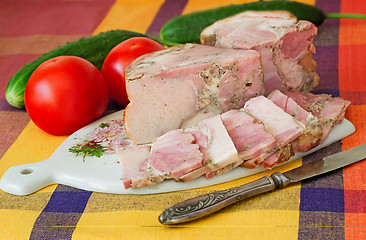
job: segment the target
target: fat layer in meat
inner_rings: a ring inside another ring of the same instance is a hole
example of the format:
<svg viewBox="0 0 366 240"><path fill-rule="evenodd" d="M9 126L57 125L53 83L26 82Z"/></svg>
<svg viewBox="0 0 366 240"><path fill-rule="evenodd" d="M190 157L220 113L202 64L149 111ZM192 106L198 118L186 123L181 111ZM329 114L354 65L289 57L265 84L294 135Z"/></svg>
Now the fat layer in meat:
<svg viewBox="0 0 366 240"><path fill-rule="evenodd" d="M260 51L264 75L265 94L267 95L277 88L282 91L287 90L296 90L309 91L313 89L318 85L319 77L316 71L316 62L312 59L312 55L315 51L313 40L317 33L317 28L311 22L302 20L298 21L296 17L289 13L284 11L247 11L221 20L216 22L202 31L201 36L201 42L204 44L226 48L249 49Z"/></svg>

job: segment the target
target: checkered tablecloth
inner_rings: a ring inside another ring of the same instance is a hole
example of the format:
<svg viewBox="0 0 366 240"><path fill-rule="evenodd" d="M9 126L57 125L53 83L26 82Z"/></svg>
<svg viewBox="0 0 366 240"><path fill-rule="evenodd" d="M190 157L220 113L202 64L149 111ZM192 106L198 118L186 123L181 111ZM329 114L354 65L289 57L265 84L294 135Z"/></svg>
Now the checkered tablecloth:
<svg viewBox="0 0 366 240"><path fill-rule="evenodd" d="M184 199L208 192L238 185L259 178L261 174L219 185L193 190L151 195L119 195L90 192L61 185L50 186L28 196L16 196L0 191L0 239L198 239L345 239L349 240L366 239L366 160L340 170L264 195L230 206L211 216L201 220L171 227L160 225L156 217L166 208ZM235 3L242 3L247 1L211 0L73 0L0 0L0 178L10 166L40 161L48 158L68 136L58 137L44 133L35 126L25 111L13 108L5 101L5 88L11 76L25 64L61 44L112 29L124 29L157 36L161 26L171 17L190 12ZM316 153L296 161L280 169L285 170L326 155L366 143L366 20L343 19L338 21L328 19L320 27L315 42L317 52L314 56L318 64L318 72L321 78L316 93L327 93L353 101L345 116L356 126L356 133ZM326 12L354 12L366 14L366 2L362 0L303 0L302 2L318 5ZM111 102L107 111L112 112L121 109Z"/></svg>

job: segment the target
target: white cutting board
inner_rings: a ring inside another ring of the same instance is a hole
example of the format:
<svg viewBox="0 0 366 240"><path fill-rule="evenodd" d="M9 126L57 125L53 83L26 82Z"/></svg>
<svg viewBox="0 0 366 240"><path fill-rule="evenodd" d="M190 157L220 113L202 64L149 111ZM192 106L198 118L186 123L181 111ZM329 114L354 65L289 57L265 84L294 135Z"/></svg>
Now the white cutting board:
<svg viewBox="0 0 366 240"><path fill-rule="evenodd" d="M80 142L80 139L84 139L85 135L91 132L101 124L116 119L121 119L123 115L123 110L104 117L92 123L76 132L68 137L51 156L49 159L40 162L21 165L11 167L5 172L0 181L0 189L11 194L18 195L27 195L35 192L47 186L54 184L62 184L73 187L90 191L119 194L148 194L168 192L204 187L226 182L234 180L261 172L267 170L259 166L257 169L247 169L239 167L225 174L220 175L207 180L203 177L187 182L181 183L170 180L166 180L160 183L151 186L134 189L125 190L121 180L121 168L116 154L105 154L99 158L95 157L86 157L84 162L82 156L75 156L75 154L69 152L69 148ZM308 154L333 143L350 135L355 131L355 127L348 120L344 120L342 124L335 126L324 144L304 154L297 154L289 160L292 161L300 157Z"/></svg>

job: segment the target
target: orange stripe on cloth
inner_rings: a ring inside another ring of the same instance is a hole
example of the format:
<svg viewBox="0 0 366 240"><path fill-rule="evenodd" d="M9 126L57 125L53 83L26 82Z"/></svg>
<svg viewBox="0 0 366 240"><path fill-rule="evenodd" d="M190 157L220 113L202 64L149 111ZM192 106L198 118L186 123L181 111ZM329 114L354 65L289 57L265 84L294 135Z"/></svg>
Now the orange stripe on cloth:
<svg viewBox="0 0 366 240"><path fill-rule="evenodd" d="M356 19L340 19L339 40L339 87L340 91L353 91L355 92L366 91L366 83L365 79L366 75L366 69L365 65L366 59L366 37L366 20ZM341 2L341 13L348 13L352 12L355 13L366 14L366 7L359 7L361 6L365 6L364 0L349 0ZM366 93L359 93L362 95L366 94Z"/></svg>
<svg viewBox="0 0 366 240"><path fill-rule="evenodd" d="M365 123L366 115L366 105L353 105L351 104L346 113L346 119L347 119L351 122L352 122L356 129L355 133L354 133L348 137L342 140L343 146L343 150L347 150L347 149L355 147L362 144L366 143L366 121Z"/></svg>
<svg viewBox="0 0 366 240"><path fill-rule="evenodd" d="M361 45L348 45L344 46L339 44L339 90L350 91L366 91L366 83L365 79L366 75L366 69L365 65L366 59L366 43ZM348 36L351 38L353 36ZM366 27L365 30L366 33Z"/></svg>
<svg viewBox="0 0 366 240"><path fill-rule="evenodd" d="M361 44L366 44L366 20L358 19L341 19L340 22L339 43L340 45ZM343 0L341 3L341 13L351 13L366 14L366 8L364 0L346 0L348 1Z"/></svg>
<svg viewBox="0 0 366 240"><path fill-rule="evenodd" d="M184 14L190 13L196 11L207 10L207 9L219 7L224 6L231 4L242 4L250 2L256 2L253 0L233 0L229 1L215 0L205 1L203 5L201 0L190 0L187 5L183 13ZM296 1L301 2L313 5L315 4L315 0L298 0Z"/></svg>
<svg viewBox="0 0 366 240"><path fill-rule="evenodd" d="M366 239L366 224L365 226L366 218L366 214L364 213L345 213L345 233L346 239L355 240L362 240Z"/></svg>
<svg viewBox="0 0 366 240"><path fill-rule="evenodd" d="M354 104L349 107L346 116L356 127L356 132L342 141L343 144L342 149L344 150L366 143L366 103L363 96L366 94L366 70L365 66L366 56L366 21L357 19L340 19L339 42L339 82L340 96L353 100ZM366 193L366 162L365 160L353 165L343 168L343 176L345 196L345 239L349 240L360 239L366 239L366 205L365 201ZM350 12L366 14L365 4L363 0L343 0L341 3L341 12L345 13Z"/></svg>
<svg viewBox="0 0 366 240"><path fill-rule="evenodd" d="M137 0L133 1L127 0L117 0L103 20L94 32L94 34L110 30L116 29L120 29L138 32L145 33L148 28L153 20L161 5L165 1L161 0Z"/></svg>
<svg viewBox="0 0 366 240"><path fill-rule="evenodd" d="M366 20L356 19L341 19L341 25L339 33L339 44L341 45L362 44L366 44Z"/></svg>
<svg viewBox="0 0 366 240"><path fill-rule="evenodd" d="M366 106L364 105L355 106L351 105L347 111L346 118L352 122L356 128L356 132L350 136L342 140L343 145L341 150L346 150L357 146L366 143L366 124L364 119L366 119ZM366 165L366 161L362 161L350 166L344 168L343 172L344 180L344 187L345 191L350 190L366 191L366 171L365 173ZM345 204L347 207L347 197L345 194Z"/></svg>

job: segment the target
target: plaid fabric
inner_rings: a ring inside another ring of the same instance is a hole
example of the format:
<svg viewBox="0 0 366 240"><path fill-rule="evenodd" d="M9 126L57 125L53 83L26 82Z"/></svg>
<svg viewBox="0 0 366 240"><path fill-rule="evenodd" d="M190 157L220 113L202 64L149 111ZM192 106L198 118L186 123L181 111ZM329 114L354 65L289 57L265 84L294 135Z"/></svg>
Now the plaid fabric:
<svg viewBox="0 0 366 240"><path fill-rule="evenodd" d="M61 185L50 186L28 196L14 196L0 191L0 239L190 239L345 239L350 240L366 238L366 160L334 172L264 195L258 196L226 208L208 218L172 227L161 226L156 218L164 209L181 200L208 192L238 185L257 179L267 173L263 173L217 186L187 191L150 195L118 195L89 192ZM10 167L14 165L41 161L49 157L66 138L49 135L37 129L25 111L13 108L7 104L4 95L7 83L13 74L23 65L57 46L81 37L116 28L148 33L157 37L160 27L169 19L177 15L233 3L241 3L247 1L155 0L103 0L80 0L76 1L62 0L1 0L0 5L0 78L0 177ZM316 93L329 93L353 101L346 116L355 126L357 130L353 135L318 152L288 164L276 170L285 171L325 155L366 143L366 21L350 19L328 20L319 28L319 34L315 41L317 52L314 56L318 63L318 71L321 81ZM305 0L301 2L318 5L326 12L356 12L366 14L366 3L362 0ZM117 106L111 103L108 112L118 110Z"/></svg>

